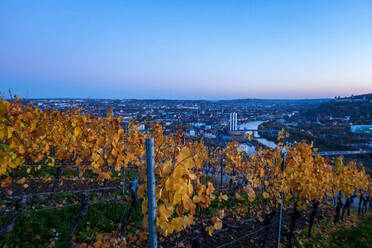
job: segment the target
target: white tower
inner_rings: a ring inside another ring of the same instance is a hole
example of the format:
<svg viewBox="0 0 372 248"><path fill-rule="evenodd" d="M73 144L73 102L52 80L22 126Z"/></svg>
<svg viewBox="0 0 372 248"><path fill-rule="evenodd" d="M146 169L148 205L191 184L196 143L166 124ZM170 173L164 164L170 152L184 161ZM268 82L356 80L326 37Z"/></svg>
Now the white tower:
<svg viewBox="0 0 372 248"><path fill-rule="evenodd" d="M234 131L237 131L238 130L237 125L237 113L234 113Z"/></svg>
<svg viewBox="0 0 372 248"><path fill-rule="evenodd" d="M237 131L238 127L237 129L237 114L235 111L234 113L230 113L229 128L230 131Z"/></svg>

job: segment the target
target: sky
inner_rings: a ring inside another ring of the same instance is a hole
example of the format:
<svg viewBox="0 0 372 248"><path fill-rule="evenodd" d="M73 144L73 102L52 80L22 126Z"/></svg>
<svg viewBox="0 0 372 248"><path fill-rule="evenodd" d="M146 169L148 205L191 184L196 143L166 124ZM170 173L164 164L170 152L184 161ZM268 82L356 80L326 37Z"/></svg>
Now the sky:
<svg viewBox="0 0 372 248"><path fill-rule="evenodd" d="M280 0L209 1L203 0L139 1L113 0L109 1L57 0L42 1L32 0L0 0L0 92L8 94L8 90L25 98L100 98L203 99L272 98L319 98L368 93L372 93L372 0L314 0L310 1L294 0Z"/></svg>

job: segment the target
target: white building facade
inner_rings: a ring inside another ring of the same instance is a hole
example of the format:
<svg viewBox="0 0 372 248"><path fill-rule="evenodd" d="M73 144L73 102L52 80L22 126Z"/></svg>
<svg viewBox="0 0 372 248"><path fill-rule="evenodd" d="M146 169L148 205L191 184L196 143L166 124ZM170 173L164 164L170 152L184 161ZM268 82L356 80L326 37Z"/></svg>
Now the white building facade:
<svg viewBox="0 0 372 248"><path fill-rule="evenodd" d="M237 114L235 111L234 113L230 113L229 126L229 130L232 131L236 131L238 130L237 121Z"/></svg>

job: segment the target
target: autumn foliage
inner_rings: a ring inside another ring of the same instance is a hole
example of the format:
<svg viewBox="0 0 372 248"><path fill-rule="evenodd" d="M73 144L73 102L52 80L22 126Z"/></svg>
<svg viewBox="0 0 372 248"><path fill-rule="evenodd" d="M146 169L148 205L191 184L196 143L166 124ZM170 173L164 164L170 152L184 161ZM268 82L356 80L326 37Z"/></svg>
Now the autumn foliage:
<svg viewBox="0 0 372 248"><path fill-rule="evenodd" d="M39 170L45 167L53 167L58 166L79 168L80 177L84 177L88 173L94 173L98 181L118 179L123 168L137 172L139 184L137 194L142 205L143 223L143 231L147 229L146 169L145 156L145 139L152 136L155 140L157 218L156 224L158 232L164 236L189 229L195 224L203 220L200 216L214 203L218 208L208 212L208 222L203 223L204 230L211 234L222 227L224 217L228 215L238 219L250 215L263 216L275 210L282 201L281 193L285 193L286 209L294 205L300 210L308 208L310 203L315 200L322 202L328 197L334 197L338 194L348 197L354 194L370 193L372 186L371 179L362 166L352 162L345 165L341 159L332 161L315 154L313 146L302 142L286 148L282 143L275 149L258 148L254 155L248 155L240 150L237 143L232 142L224 148L207 145L202 141L187 140L182 132L165 136L161 125L153 124L150 133L140 132L136 123L130 123L126 131L122 125L122 118L113 116L110 111L105 118L82 113L79 109L62 112L55 109L42 111L38 107L31 104L25 106L18 99L11 101L0 99L0 173L1 187L8 191L8 195L12 195L11 187L13 183L24 184L25 188L28 182L32 177L20 179L12 176L16 170ZM238 201L237 208L231 209L225 203L230 200ZM278 137L281 142L287 135L282 131ZM98 238L101 246L103 238L112 236L107 234ZM282 163L285 158L285 168L282 172Z"/></svg>

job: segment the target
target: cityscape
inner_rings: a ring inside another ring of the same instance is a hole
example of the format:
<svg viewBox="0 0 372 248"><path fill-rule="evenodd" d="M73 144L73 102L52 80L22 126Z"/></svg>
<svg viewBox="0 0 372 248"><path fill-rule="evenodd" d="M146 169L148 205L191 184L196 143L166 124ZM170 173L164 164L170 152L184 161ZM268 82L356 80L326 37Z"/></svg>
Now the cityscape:
<svg viewBox="0 0 372 248"><path fill-rule="evenodd" d="M105 117L110 109L115 116L122 116L122 125L128 125L129 121L140 124L139 129L145 132L149 130L152 122L161 124L165 134L175 133L178 129L182 129L190 139L202 139L209 142L226 146L228 142L237 141L241 144L240 147L247 152L253 152L257 143L262 146L274 148L279 131L283 129L288 132L292 143L299 140L305 140L318 148L319 152L334 151L352 152L347 158L355 159L361 162L366 166L368 171L372 171L372 159L370 153L372 149L372 94L365 95L308 100L266 100L252 99L211 101L185 100L136 100L126 99L122 100L104 99L33 99L23 100L24 104L29 104L30 100L41 109L58 109L62 111L75 108L80 108L86 113ZM256 139L249 141L245 134L252 134Z"/></svg>
<svg viewBox="0 0 372 248"><path fill-rule="evenodd" d="M110 1L80 0L52 1L0 0L0 247L9 248L303 248L325 247L372 248L372 0L292 1L288 0L202 1L152 1L140 0Z"/></svg>

